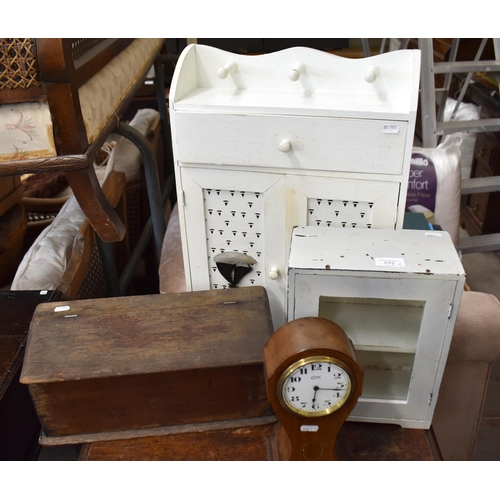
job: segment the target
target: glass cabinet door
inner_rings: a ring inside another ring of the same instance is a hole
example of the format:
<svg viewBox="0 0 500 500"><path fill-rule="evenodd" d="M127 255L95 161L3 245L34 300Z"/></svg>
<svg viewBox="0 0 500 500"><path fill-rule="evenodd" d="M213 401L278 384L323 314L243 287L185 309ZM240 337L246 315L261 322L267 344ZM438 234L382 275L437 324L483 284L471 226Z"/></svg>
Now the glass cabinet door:
<svg viewBox="0 0 500 500"><path fill-rule="evenodd" d="M425 421L429 410L448 324L450 308L454 298L457 282L453 280L398 276L379 278L373 275L360 273L356 276L339 273L321 273L311 274L301 271L290 275L289 320L314 315L327 318L340 325L353 343L361 366L365 375L362 395L351 415L351 419L366 417L384 419L408 419Z"/></svg>

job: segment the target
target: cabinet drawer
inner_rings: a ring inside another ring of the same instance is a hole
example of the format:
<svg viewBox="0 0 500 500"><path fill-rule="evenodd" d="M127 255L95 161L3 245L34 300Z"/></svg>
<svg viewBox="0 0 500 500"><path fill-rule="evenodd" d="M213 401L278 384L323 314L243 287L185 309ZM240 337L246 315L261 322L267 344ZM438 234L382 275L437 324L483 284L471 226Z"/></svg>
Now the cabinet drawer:
<svg viewBox="0 0 500 500"><path fill-rule="evenodd" d="M473 215L477 218L477 222L481 225L484 220L488 206L489 193L480 193L478 194L471 195L469 203L469 208Z"/></svg>
<svg viewBox="0 0 500 500"><path fill-rule="evenodd" d="M388 174L398 175L402 173L408 121L394 121L309 117L208 114L178 112L175 116L177 159L180 163L219 164L336 171L343 172Z"/></svg>
<svg viewBox="0 0 500 500"><path fill-rule="evenodd" d="M496 153L496 147L495 143L484 134L477 134L476 143L474 153L474 158L479 161L484 168L487 169L490 174L493 172L494 164L494 160Z"/></svg>
<svg viewBox="0 0 500 500"><path fill-rule="evenodd" d="M480 193L472 194L469 199L468 204L470 210L473 215L477 220L477 222L480 226L483 223L488 207L489 198L490 194L486 192L484 193ZM489 173L486 169L482 167L482 163L477 163L475 170L475 178L480 178L489 177Z"/></svg>

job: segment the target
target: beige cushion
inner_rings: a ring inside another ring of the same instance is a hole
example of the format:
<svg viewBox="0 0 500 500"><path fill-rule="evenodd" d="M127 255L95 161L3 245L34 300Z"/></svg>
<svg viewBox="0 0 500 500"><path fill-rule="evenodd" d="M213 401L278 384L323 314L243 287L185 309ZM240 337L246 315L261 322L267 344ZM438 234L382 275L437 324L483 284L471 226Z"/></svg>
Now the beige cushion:
<svg viewBox="0 0 500 500"><path fill-rule="evenodd" d="M470 361L479 361L490 363L500 355L500 303L494 295L479 292L469 291L463 293L452 340L448 360L453 362Z"/></svg>
<svg viewBox="0 0 500 500"><path fill-rule="evenodd" d="M490 365L500 354L500 304L495 296L480 292L466 291L463 295L459 309L447 363L445 368L433 419L432 426L444 460L471 460L481 421L482 411L490 374Z"/></svg>

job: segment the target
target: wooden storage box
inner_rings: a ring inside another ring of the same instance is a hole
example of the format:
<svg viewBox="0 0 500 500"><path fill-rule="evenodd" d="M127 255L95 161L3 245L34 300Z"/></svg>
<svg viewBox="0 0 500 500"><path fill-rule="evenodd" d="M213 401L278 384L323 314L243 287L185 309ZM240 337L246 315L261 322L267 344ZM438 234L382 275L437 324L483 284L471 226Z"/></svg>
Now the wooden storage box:
<svg viewBox="0 0 500 500"><path fill-rule="evenodd" d="M263 372L263 347L272 332L271 319L266 291L262 286L223 290L61 302L57 305L41 305L36 310L31 324L21 382L28 385L42 426L42 443L53 444L136 436L139 430L158 431L166 427L273 415L267 400Z"/></svg>

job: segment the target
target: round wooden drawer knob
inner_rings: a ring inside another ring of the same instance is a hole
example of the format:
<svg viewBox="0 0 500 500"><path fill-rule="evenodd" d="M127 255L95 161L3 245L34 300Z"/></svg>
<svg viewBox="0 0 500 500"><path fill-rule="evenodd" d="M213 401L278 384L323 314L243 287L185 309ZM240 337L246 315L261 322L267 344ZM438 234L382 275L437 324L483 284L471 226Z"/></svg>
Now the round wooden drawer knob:
<svg viewBox="0 0 500 500"><path fill-rule="evenodd" d="M280 275L279 269L276 267L272 267L268 275L271 280L277 280Z"/></svg>
<svg viewBox="0 0 500 500"><path fill-rule="evenodd" d="M285 139L281 141L278 147L278 149L282 152L288 152L291 148L291 143L289 140Z"/></svg>

